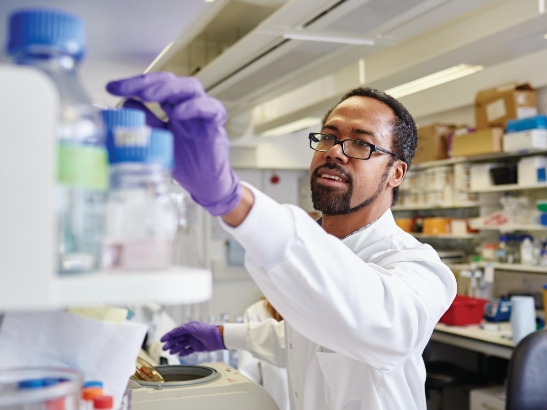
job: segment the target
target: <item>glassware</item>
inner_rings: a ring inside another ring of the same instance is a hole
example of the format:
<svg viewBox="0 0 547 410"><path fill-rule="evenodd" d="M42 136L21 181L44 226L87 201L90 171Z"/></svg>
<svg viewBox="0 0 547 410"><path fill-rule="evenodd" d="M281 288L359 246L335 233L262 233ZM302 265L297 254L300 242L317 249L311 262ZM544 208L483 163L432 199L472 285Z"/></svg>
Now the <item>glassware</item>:
<svg viewBox="0 0 547 410"><path fill-rule="evenodd" d="M173 160L173 136L169 131L161 129L140 128L133 130L120 128L114 130L113 145L108 144L111 167L110 179L111 187L108 198L107 209L107 226L105 238L103 264L106 269L136 270L153 270L166 269L171 265L173 244L177 221L176 211L171 195L169 181Z"/></svg>
<svg viewBox="0 0 547 410"><path fill-rule="evenodd" d="M6 369L0 370L0 410L40 410L47 409L78 410L80 405L80 389L83 379L82 375L74 370L49 368L21 368L19 369Z"/></svg>
<svg viewBox="0 0 547 410"><path fill-rule="evenodd" d="M14 12L10 17L8 52L15 64L35 67L47 75L56 84L60 98L60 113L57 132L57 198L56 203L58 218L58 268L61 273L94 271L99 267L102 235L104 227L104 207L108 185L107 157L104 145L104 131L99 117L78 80L76 70L83 57L85 49L85 35L83 22L76 16L60 11L44 9L28 9Z"/></svg>

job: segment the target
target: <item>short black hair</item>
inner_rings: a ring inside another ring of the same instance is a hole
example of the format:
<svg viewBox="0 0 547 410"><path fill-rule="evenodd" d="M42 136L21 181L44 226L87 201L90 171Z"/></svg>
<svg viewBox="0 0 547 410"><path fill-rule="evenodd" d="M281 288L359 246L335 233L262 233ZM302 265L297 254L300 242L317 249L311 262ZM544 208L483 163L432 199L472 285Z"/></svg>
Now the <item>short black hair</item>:
<svg viewBox="0 0 547 410"><path fill-rule="evenodd" d="M324 125L328 117L337 106L348 98L356 96L373 98L389 106L395 114L396 118L393 128L392 136L393 152L397 154L399 159L407 164L407 169L409 169L416 150L418 138L416 125L414 120L408 111L399 101L382 91L366 87L359 87L350 91L343 96L338 103L327 112L323 118L322 125ZM396 205L399 197L399 185L393 189L393 195L392 206Z"/></svg>

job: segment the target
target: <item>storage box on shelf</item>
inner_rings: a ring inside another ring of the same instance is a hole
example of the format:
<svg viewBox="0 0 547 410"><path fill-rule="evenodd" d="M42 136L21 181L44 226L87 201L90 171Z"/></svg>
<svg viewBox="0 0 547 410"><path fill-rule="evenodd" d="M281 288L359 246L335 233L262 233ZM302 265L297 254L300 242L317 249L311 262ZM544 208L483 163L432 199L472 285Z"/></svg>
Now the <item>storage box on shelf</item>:
<svg viewBox="0 0 547 410"><path fill-rule="evenodd" d="M103 272L59 276L56 271L55 228L55 122L59 106L57 92L48 78L34 69L5 66L0 66L0 110L6 114L0 122L0 135L6 136L4 149L0 151L0 185L2 189L2 211L0 215L0 242L2 249L0 256L0 310L57 308L72 305L117 304L151 302L171 304L196 303L208 300L212 292L212 276L209 270L177 267L162 272L129 272L110 274Z"/></svg>
<svg viewBox="0 0 547 410"><path fill-rule="evenodd" d="M468 134L455 136L452 141L452 153L453 157L466 156L470 156L502 152L503 128L494 128L484 129Z"/></svg>
<svg viewBox="0 0 547 410"><path fill-rule="evenodd" d="M475 121L477 130L486 129L492 127L500 127L505 128L507 121L518 118L524 118L533 116L537 114L537 108L536 95L535 91L531 85L527 83L520 84L514 83L508 83L491 88L479 91L476 96L475 101Z"/></svg>
<svg viewBox="0 0 547 410"><path fill-rule="evenodd" d="M418 143L415 155L413 161L415 164L442 159L447 158L447 134L451 132L454 128L454 126L449 124L431 124L433 125L424 126L417 128L418 139Z"/></svg>
<svg viewBox="0 0 547 410"><path fill-rule="evenodd" d="M531 157L521 158L518 162L518 186L524 186L539 185L547 182L547 156L529 156Z"/></svg>

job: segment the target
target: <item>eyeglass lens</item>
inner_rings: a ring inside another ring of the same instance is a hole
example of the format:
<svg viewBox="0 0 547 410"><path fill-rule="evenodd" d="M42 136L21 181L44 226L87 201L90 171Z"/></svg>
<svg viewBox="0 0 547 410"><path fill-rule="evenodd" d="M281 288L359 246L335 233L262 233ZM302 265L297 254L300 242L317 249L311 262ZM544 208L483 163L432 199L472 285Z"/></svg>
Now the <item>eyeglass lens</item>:
<svg viewBox="0 0 547 410"><path fill-rule="evenodd" d="M341 141L344 145L346 155L351 157L358 158L368 159L371 154L371 147L367 144L361 141L355 140L345 140ZM335 138L331 136L317 134L314 136L317 141L312 140L312 148L318 150L323 151L327 151L334 146L335 142Z"/></svg>

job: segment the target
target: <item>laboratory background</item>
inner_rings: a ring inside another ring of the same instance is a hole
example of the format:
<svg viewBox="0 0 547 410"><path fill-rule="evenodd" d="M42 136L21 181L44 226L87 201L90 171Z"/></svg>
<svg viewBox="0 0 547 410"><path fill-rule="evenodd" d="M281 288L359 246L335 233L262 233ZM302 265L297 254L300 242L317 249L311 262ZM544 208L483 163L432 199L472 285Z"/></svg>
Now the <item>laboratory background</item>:
<svg viewBox="0 0 547 410"><path fill-rule="evenodd" d="M285 409L287 404L256 375L259 366L243 351L220 351L179 358L161 350L160 336L191 319L217 324L244 322L247 309L263 297L244 267L244 249L169 176L173 166L173 137L167 130L146 128L142 113L121 109L123 101L105 91L107 82L148 72L169 71L178 76L196 76L209 94L226 105L231 164L239 176L279 202L297 205L318 219L311 203L308 169L312 155L306 135L320 131L322 116L348 91L360 85L380 89L402 101L418 125L418 149L392 212L399 227L434 247L456 277L459 295L437 325L425 352L427 409L465 410L532 409L517 400L539 394L547 409L547 337L543 332L547 307L547 17L545 0L83 0L1 0L0 5L0 133L3 145L0 154L0 409ZM68 61L30 47L34 24L52 25L72 41ZM76 75L65 77L57 68L63 66ZM57 160L63 162L61 175L56 175ZM148 106L161 117L164 113L155 105Z"/></svg>

